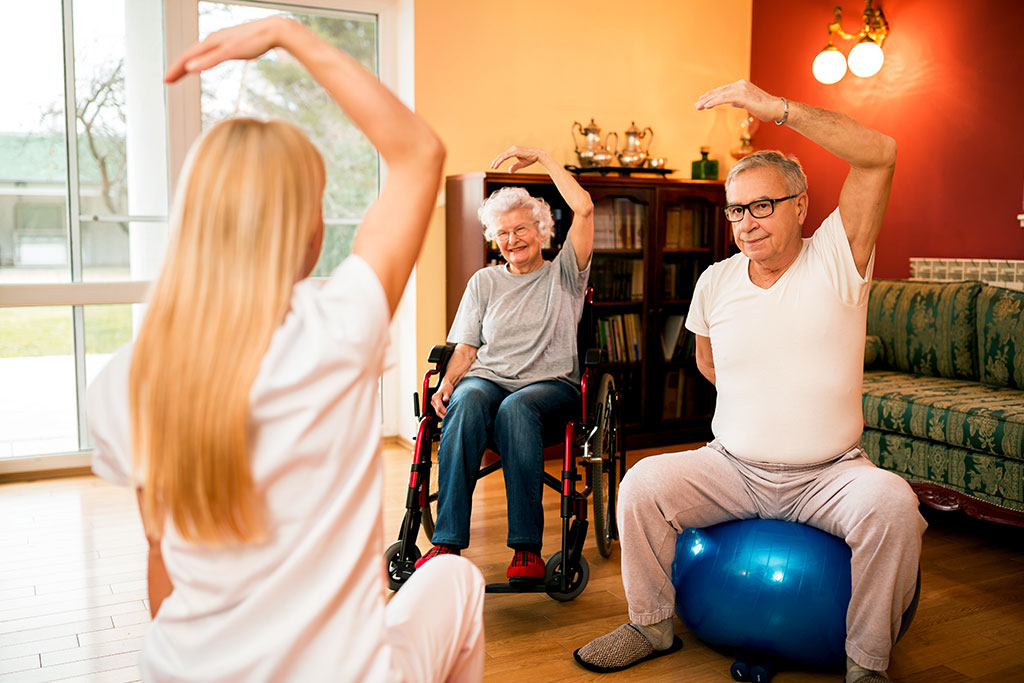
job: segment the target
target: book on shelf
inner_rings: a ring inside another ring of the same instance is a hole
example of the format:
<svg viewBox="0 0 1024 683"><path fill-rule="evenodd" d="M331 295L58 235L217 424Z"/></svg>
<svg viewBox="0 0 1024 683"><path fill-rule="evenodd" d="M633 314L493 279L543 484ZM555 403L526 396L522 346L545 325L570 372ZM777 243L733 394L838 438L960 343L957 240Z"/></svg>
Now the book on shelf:
<svg viewBox="0 0 1024 683"><path fill-rule="evenodd" d="M696 259L680 263L664 263L663 297L667 299L687 299L691 297L697 280L701 273L701 265Z"/></svg>
<svg viewBox="0 0 1024 683"><path fill-rule="evenodd" d="M594 249L642 249L644 229L645 205L624 197L617 197L596 202L594 212Z"/></svg>
<svg viewBox="0 0 1024 683"><path fill-rule="evenodd" d="M631 359L635 362L639 362L641 358L642 332L639 316L636 314L631 314L626 319L630 329L631 355Z"/></svg>
<svg viewBox="0 0 1024 683"><path fill-rule="evenodd" d="M633 203L632 207L633 213L633 236L632 238L633 248L639 249L643 249L643 226L644 222L645 206L639 203Z"/></svg>
<svg viewBox="0 0 1024 683"><path fill-rule="evenodd" d="M708 226L702 208L676 205L669 208L666 213L665 236L665 249L680 249L703 248L709 246L708 233Z"/></svg>
<svg viewBox="0 0 1024 683"><path fill-rule="evenodd" d="M615 247L628 249L632 248L633 214L631 207L632 202L626 198L614 198L614 214L616 230L616 242Z"/></svg>
<svg viewBox="0 0 1024 683"><path fill-rule="evenodd" d="M608 361L616 363L639 362L642 358L642 332L639 315L635 313L629 313L602 317L597 320L597 335L599 347L603 350Z"/></svg>
<svg viewBox="0 0 1024 683"><path fill-rule="evenodd" d="M591 266L590 283L594 290L595 301L639 301L643 299L643 284L644 280L643 261L635 258L599 257L594 259Z"/></svg>
<svg viewBox="0 0 1024 683"><path fill-rule="evenodd" d="M612 207L609 202L603 201L596 203L594 211L594 247L600 249L614 248L614 224L613 220Z"/></svg>
<svg viewBox="0 0 1024 683"><path fill-rule="evenodd" d="M683 416L684 406L684 397L685 373L681 370L673 370L666 373L664 383L662 419L666 420L673 419L677 419Z"/></svg>
<svg viewBox="0 0 1024 683"><path fill-rule="evenodd" d="M695 336L692 334L688 334L684 331L680 336L672 355L672 362L683 362L695 357Z"/></svg>
<svg viewBox="0 0 1024 683"><path fill-rule="evenodd" d="M638 259L631 260L632 268L632 275L629 300L634 301L639 301L643 299L644 265L642 260Z"/></svg>
<svg viewBox="0 0 1024 683"><path fill-rule="evenodd" d="M666 249L686 249L698 246L694 236L695 212L693 208L677 205L669 208L666 217L666 238L665 245Z"/></svg>
<svg viewBox="0 0 1024 683"><path fill-rule="evenodd" d="M691 248L695 246L694 237L694 211L689 208L680 210L681 217L679 248Z"/></svg>
<svg viewBox="0 0 1024 683"><path fill-rule="evenodd" d="M666 361L671 361L680 342L680 337L685 334L684 324L685 316L676 314L671 314L666 317L661 334L661 343L664 359Z"/></svg>
<svg viewBox="0 0 1024 683"><path fill-rule="evenodd" d="M680 243L680 212L679 207L674 206L669 208L666 214L665 231L665 247L668 249L678 248Z"/></svg>

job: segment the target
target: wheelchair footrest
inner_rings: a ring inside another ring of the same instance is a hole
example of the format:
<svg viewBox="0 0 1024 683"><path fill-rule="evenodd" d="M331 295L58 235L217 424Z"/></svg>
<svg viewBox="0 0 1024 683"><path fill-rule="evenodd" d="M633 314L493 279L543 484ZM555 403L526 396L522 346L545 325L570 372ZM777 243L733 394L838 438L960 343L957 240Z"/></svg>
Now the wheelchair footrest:
<svg viewBox="0 0 1024 683"><path fill-rule="evenodd" d="M485 586L485 593L547 593L547 585L542 581L537 583L520 583L516 584L504 583L492 583Z"/></svg>

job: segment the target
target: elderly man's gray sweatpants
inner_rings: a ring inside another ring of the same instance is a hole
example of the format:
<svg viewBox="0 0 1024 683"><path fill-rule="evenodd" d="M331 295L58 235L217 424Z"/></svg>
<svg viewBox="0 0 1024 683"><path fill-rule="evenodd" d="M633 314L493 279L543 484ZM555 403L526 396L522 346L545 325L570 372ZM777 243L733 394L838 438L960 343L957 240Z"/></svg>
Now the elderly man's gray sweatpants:
<svg viewBox="0 0 1024 683"><path fill-rule="evenodd" d="M621 541L622 575L631 621L645 626L673 616L675 591L670 578L677 534L688 527L704 527L735 519L766 518L804 523L845 539L852 551L852 596L847 616L847 653L857 664L872 670L885 670L905 611L915 591L922 536L927 525L918 510L918 500L907 482L894 473L875 467L858 447L823 463L796 466L749 462L731 455L716 441L696 450L644 458L629 469L623 481L617 511Z"/></svg>

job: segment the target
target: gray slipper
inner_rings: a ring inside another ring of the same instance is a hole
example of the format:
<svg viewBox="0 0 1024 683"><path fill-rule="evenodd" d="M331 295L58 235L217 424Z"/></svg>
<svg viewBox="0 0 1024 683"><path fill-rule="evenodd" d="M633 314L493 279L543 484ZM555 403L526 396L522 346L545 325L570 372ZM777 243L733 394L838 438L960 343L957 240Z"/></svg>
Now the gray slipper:
<svg viewBox="0 0 1024 683"><path fill-rule="evenodd" d="M649 640L638 630L630 624L625 624L613 631L592 641L573 653L574 659L587 670L599 673L610 673L625 669L639 663L678 651L682 648L682 641L674 635L672 646L663 650L655 650Z"/></svg>
<svg viewBox="0 0 1024 683"><path fill-rule="evenodd" d="M882 671L869 670L857 664L848 655L847 660L847 672L843 683L891 683L891 679Z"/></svg>

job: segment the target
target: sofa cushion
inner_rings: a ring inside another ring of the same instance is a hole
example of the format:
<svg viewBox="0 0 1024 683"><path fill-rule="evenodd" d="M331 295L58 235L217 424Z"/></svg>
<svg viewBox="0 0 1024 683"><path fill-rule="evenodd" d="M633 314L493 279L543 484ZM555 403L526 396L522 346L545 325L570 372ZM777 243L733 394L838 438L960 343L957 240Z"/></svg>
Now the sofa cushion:
<svg viewBox="0 0 1024 683"><path fill-rule="evenodd" d="M1024 392L1004 387L996 387L969 381L907 374L888 370L864 372L862 405L867 427L925 439L982 453L1024 460Z"/></svg>
<svg viewBox="0 0 1024 683"><path fill-rule="evenodd" d="M977 302L977 319L981 381L989 384L1024 389L1024 293L998 287L986 286L980 291Z"/></svg>
<svg viewBox="0 0 1024 683"><path fill-rule="evenodd" d="M911 481L931 483L1013 511L1024 512L1024 463L1017 461L940 444L929 440L866 429L859 444L875 464L898 474Z"/></svg>
<svg viewBox="0 0 1024 683"><path fill-rule="evenodd" d="M885 349L880 337L868 334L865 340L864 368L880 368L884 367L884 357Z"/></svg>
<svg viewBox="0 0 1024 683"><path fill-rule="evenodd" d="M976 315L976 298L983 285L979 282L938 283L896 280L877 280L872 282L867 315L867 333L881 338L885 353L885 366L896 370L934 376L977 380L979 376L977 356L978 352Z"/></svg>

